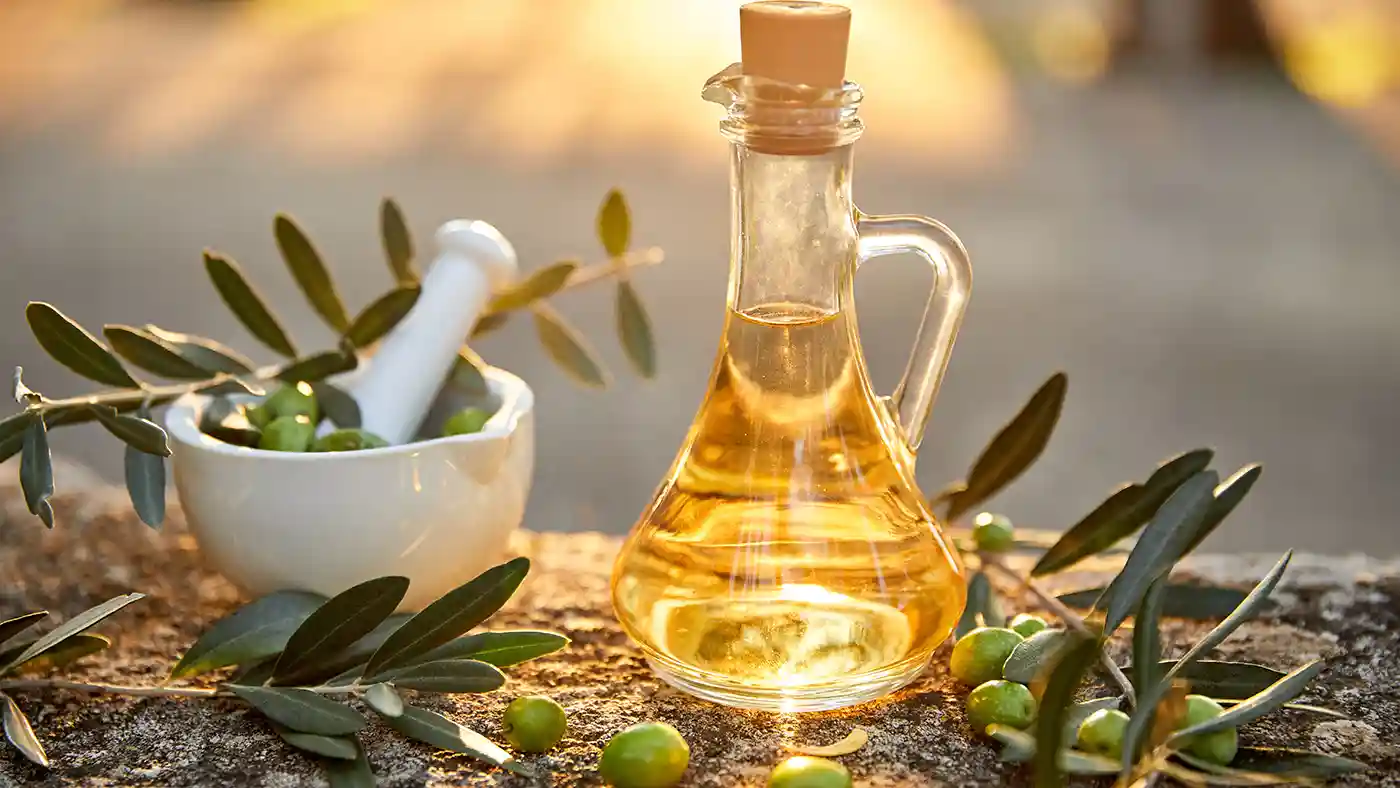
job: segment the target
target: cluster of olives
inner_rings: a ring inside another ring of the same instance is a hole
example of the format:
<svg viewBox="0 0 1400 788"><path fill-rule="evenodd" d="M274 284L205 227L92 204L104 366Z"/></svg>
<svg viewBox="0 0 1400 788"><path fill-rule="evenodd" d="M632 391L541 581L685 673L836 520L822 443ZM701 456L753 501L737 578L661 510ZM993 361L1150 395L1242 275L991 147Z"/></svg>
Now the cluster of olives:
<svg viewBox="0 0 1400 788"><path fill-rule="evenodd" d="M1025 685L1003 679L1004 665L1019 643L1039 633L1052 631L1045 619L1029 614L1018 614L1004 627L981 627L970 632L956 642L950 659L950 672L956 679L974 687L966 700L967 717L976 731L983 732L993 723L1020 729L1028 727L1035 719L1038 703L1035 693ZM1122 758L1123 739L1130 717L1118 709L1101 709L1086 718L1078 728L1076 741L1068 743L1081 750L1115 759ZM1238 733L1234 727L1193 737L1185 746L1186 751L1198 758L1222 766L1228 765L1235 757L1238 746ZM973 540L978 549L987 553L1008 550L1015 542L1014 529L1006 517L983 513L974 520ZM1223 713L1221 705L1207 696L1187 695L1184 715L1177 726L1178 730L1209 720Z"/></svg>
<svg viewBox="0 0 1400 788"><path fill-rule="evenodd" d="M199 427L202 432L224 442L247 447L280 452L343 452L386 447L389 443L379 436L360 428L342 428L317 437L317 426L325 414L311 386L304 382L282 387L256 404L246 405L225 399L214 399L203 413ZM480 432L492 414L480 408L469 407L454 414L443 424L442 437Z"/></svg>
<svg viewBox="0 0 1400 788"><path fill-rule="evenodd" d="M631 726L616 734L605 745L598 763L598 771L605 783L616 788L669 788L679 783L688 766L690 750L683 736L672 726L659 722L645 722ZM516 750L535 753L547 751L556 745L568 728L563 707L549 698L533 696L515 699L505 709L502 725L506 738ZM769 777L768 788L851 788L851 778L846 768L833 761L814 757L798 756L787 759L776 767Z"/></svg>

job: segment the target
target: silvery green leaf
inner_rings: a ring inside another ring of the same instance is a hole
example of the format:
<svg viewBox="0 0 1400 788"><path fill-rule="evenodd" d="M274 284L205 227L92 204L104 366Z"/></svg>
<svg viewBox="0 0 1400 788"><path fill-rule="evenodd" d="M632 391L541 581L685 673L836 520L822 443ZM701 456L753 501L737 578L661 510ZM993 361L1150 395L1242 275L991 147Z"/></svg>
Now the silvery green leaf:
<svg viewBox="0 0 1400 788"><path fill-rule="evenodd" d="M617 287L616 314L617 328L622 345L630 362L641 376L648 379L654 377L656 370L656 348L650 319L638 295L630 282L625 279L619 279Z"/></svg>
<svg viewBox="0 0 1400 788"><path fill-rule="evenodd" d="M48 611L35 611L11 618L0 622L0 645L4 643L18 635L48 616ZM0 664L5 664L1 660Z"/></svg>
<svg viewBox="0 0 1400 788"><path fill-rule="evenodd" d="M323 412L338 428L356 428L362 425L362 415L357 401L347 391L325 381L311 383L313 392Z"/></svg>
<svg viewBox="0 0 1400 788"><path fill-rule="evenodd" d="M62 667L83 657L100 652L110 647L111 641L104 636L87 633L81 633L69 637L41 654L30 659L14 668L15 673L30 673ZM7 649L0 653L0 664L7 664L25 650L27 645Z"/></svg>
<svg viewBox="0 0 1400 788"><path fill-rule="evenodd" d="M468 755L514 772L528 775L532 772L517 761L508 753L481 735L458 724L440 714L406 704L401 714L395 717L383 717L385 723L403 735L437 748Z"/></svg>
<svg viewBox="0 0 1400 788"><path fill-rule="evenodd" d="M1281 707L1287 710L1328 717L1336 719L1351 719L1349 714L1333 709L1314 705L1290 702ZM1223 707L1229 708L1244 702L1244 700L1211 696Z"/></svg>
<svg viewBox="0 0 1400 788"><path fill-rule="evenodd" d="M987 607L989 598L995 593L986 574L978 570L968 581L967 601L963 612L954 632L954 638L961 638L978 627L983 625L981 617Z"/></svg>
<svg viewBox="0 0 1400 788"><path fill-rule="evenodd" d="M1161 464L1143 484L1132 484L1122 487L1062 535L1038 561L1032 570L1032 576L1042 576L1066 569L1086 558L1103 552L1134 533L1147 522L1175 491L1187 480L1208 467L1213 455L1211 450L1202 448L1184 453Z"/></svg>
<svg viewBox="0 0 1400 788"><path fill-rule="evenodd" d="M363 745L356 741L357 756L354 761L340 760L325 761L323 765L331 788L376 788L378 783L367 758Z"/></svg>
<svg viewBox="0 0 1400 788"><path fill-rule="evenodd" d="M1213 502L1203 522L1200 534L1184 552L1189 554L1234 510L1247 494L1262 473L1262 465L1252 464L1244 467L1225 480L1215 489Z"/></svg>
<svg viewBox="0 0 1400 788"><path fill-rule="evenodd" d="M1165 584L1165 578L1161 578L1149 586L1135 615L1132 643L1133 664L1141 667L1135 683L1136 706L1155 704L1158 699L1153 693L1153 686L1159 682L1155 670L1161 658L1160 622Z"/></svg>
<svg viewBox="0 0 1400 788"><path fill-rule="evenodd" d="M363 728L367 721L362 715L345 705L305 689L234 685L230 684L226 688L252 705L273 721L296 731L327 736L342 736L352 734Z"/></svg>
<svg viewBox="0 0 1400 788"><path fill-rule="evenodd" d="M539 305L533 312L538 337L551 359L576 381L593 387L605 387L608 382L607 376L595 353L578 332L564 321L560 315Z"/></svg>
<svg viewBox="0 0 1400 788"><path fill-rule="evenodd" d="M206 384L199 384L193 389L199 393L209 396L227 396L233 394L247 394L260 397L267 393L265 389L256 382L240 378L221 375Z"/></svg>
<svg viewBox="0 0 1400 788"><path fill-rule="evenodd" d="M278 247L291 274L313 308L333 330L341 334L346 332L350 324L345 308L332 282L320 255L305 234L292 218L284 214L278 214L274 222L274 233Z"/></svg>
<svg viewBox="0 0 1400 788"><path fill-rule="evenodd" d="M140 368L166 378L181 380L203 380L212 377L214 373L190 361L174 348L155 336L135 327L120 325L106 325L104 329L104 335L114 351L127 361Z"/></svg>
<svg viewBox="0 0 1400 788"><path fill-rule="evenodd" d="M105 405L88 405L92 409L98 420L108 432L128 445L146 453L166 457L170 456L168 437L163 429L148 419L118 413L115 409Z"/></svg>
<svg viewBox="0 0 1400 788"><path fill-rule="evenodd" d="M1214 764L1204 760L1195 758L1184 752L1172 753L1174 760L1160 761L1155 770L1165 777L1170 777L1173 781L1190 786L1270 786L1295 783L1300 781L1282 777L1244 771Z"/></svg>
<svg viewBox="0 0 1400 788"><path fill-rule="evenodd" d="M348 685L361 678L364 666L369 659L388 638L395 631L414 615L411 613L394 613L372 631L328 661L298 678L302 682L310 684Z"/></svg>
<svg viewBox="0 0 1400 788"><path fill-rule="evenodd" d="M4 673L41 655L72 637L87 630L131 603L145 597L142 593L130 593L115 597L74 616L40 638L7 663L0 673Z"/></svg>
<svg viewBox="0 0 1400 788"><path fill-rule="evenodd" d="M521 556L492 568L433 602L392 633L370 659L364 671L365 675L375 679L382 673L411 663L421 656L469 631L490 617L508 601L529 571L530 561Z"/></svg>
<svg viewBox="0 0 1400 788"><path fill-rule="evenodd" d="M33 334L45 351L58 362L79 375L97 382L123 388L135 388L139 385L126 371L116 357L92 335L53 306L43 302L30 302L26 309L26 316Z"/></svg>
<svg viewBox="0 0 1400 788"><path fill-rule="evenodd" d="M381 237L387 260L398 284L417 284L421 279L421 275L414 261L414 251L411 236L400 208L394 200L387 198L381 201L380 212Z"/></svg>
<svg viewBox="0 0 1400 788"><path fill-rule="evenodd" d="M421 294L421 286L414 284L401 286L387 293L366 307L356 316L345 333L344 338L352 346L358 348L369 347L393 330L411 311Z"/></svg>
<svg viewBox="0 0 1400 788"><path fill-rule="evenodd" d="M254 447L258 444L261 432L248 420L246 406L223 398L218 398L209 401L200 413L199 430L203 433L224 442L241 446Z"/></svg>
<svg viewBox="0 0 1400 788"><path fill-rule="evenodd" d="M233 260L205 251L204 257L205 269L222 300L251 334L269 348L283 356L294 357L297 352L290 338L276 318Z"/></svg>
<svg viewBox="0 0 1400 788"><path fill-rule="evenodd" d="M488 315L503 314L513 310L525 308L560 291L578 267L577 261L565 260L548 265L534 271L523 280L496 294L492 299L488 308Z"/></svg>
<svg viewBox="0 0 1400 788"><path fill-rule="evenodd" d="M254 363L236 351L214 340L204 337L183 333L167 331L150 323L143 327L146 332L162 341L190 362L204 369L236 375L254 372Z"/></svg>
<svg viewBox="0 0 1400 788"><path fill-rule="evenodd" d="M1211 493L1219 478L1212 470L1196 474L1180 486L1153 516L1129 556L1122 571L1113 579L1096 607L1105 611L1104 632L1110 635L1138 605L1148 586L1167 573L1180 558L1185 548L1195 536L1212 499Z"/></svg>
<svg viewBox="0 0 1400 788"><path fill-rule="evenodd" d="M329 599L302 622L289 638L276 665L272 679L273 684L288 683L288 679L308 671L329 660L371 632L391 615L402 600L410 585L407 577L388 576L363 582Z"/></svg>
<svg viewBox="0 0 1400 788"><path fill-rule="evenodd" d="M172 679L186 678L231 665L245 665L281 653L293 632L327 600L320 595L297 591L283 591L264 596L248 604L211 626L180 659L170 675Z"/></svg>
<svg viewBox="0 0 1400 788"><path fill-rule="evenodd" d="M1011 763L1025 763L1034 760L1036 755L1036 742L1034 737L1026 732L1003 725L990 725L987 734L1003 744L1001 761ZM1071 749L1062 749L1059 753L1059 768L1063 773L1079 775L1095 775L1116 774L1120 768L1117 763L1103 757Z"/></svg>
<svg viewBox="0 0 1400 788"><path fill-rule="evenodd" d="M500 667L506 667L522 663L564 649L570 642L569 638L553 632L525 630L506 631L478 633L457 638L424 654L422 658L425 662L454 659L472 659Z"/></svg>
<svg viewBox="0 0 1400 788"><path fill-rule="evenodd" d="M397 717L403 713L404 704L401 698L392 686L382 683L371 684L365 691L364 696L365 702L378 713L386 717Z"/></svg>
<svg viewBox="0 0 1400 788"><path fill-rule="evenodd" d="M1040 699L1040 706L1034 726L1036 754L1034 761L1035 785L1039 788L1059 787L1063 784L1061 763L1057 756L1063 748L1066 720L1074 703L1074 696L1088 668L1098 660L1101 652L1099 639L1078 633L1068 633L1067 643L1061 647Z"/></svg>
<svg viewBox="0 0 1400 788"><path fill-rule="evenodd" d="M1043 452L1059 419L1067 387L1067 376L1063 373L1056 373L1042 385L1017 415L993 439L973 465L962 490L948 496L947 519L951 521L992 497L1022 474Z"/></svg>
<svg viewBox="0 0 1400 788"><path fill-rule="evenodd" d="M470 337L472 339L476 339L486 335L500 328L510 319L511 312L489 312L479 318L472 331Z"/></svg>
<svg viewBox="0 0 1400 788"><path fill-rule="evenodd" d="M1299 749L1260 747L1240 747L1232 764L1242 770L1290 777L1326 779L1369 770L1369 765L1353 759Z"/></svg>
<svg viewBox="0 0 1400 788"><path fill-rule="evenodd" d="M23 370L22 366L16 366L13 374L12 387L12 394L16 403L26 407L44 402L43 396L29 388L23 381ZM1 440L5 436L0 435Z"/></svg>
<svg viewBox="0 0 1400 788"><path fill-rule="evenodd" d="M1017 645L1008 657L1003 667L1003 679L1028 685L1039 678L1043 678L1047 671L1053 668L1066 648L1071 647L1077 638L1064 629L1046 629L1034 634Z"/></svg>
<svg viewBox="0 0 1400 788"><path fill-rule="evenodd" d="M328 377L355 369L358 364L358 357L353 353L343 350L323 351L288 363L277 370L274 376L279 380L289 383L304 382L311 383L318 382Z"/></svg>
<svg viewBox="0 0 1400 788"><path fill-rule="evenodd" d="M274 722L271 728L287 743L298 750L329 758L354 761L359 754L353 738L337 736L326 736L296 731Z"/></svg>
<svg viewBox="0 0 1400 788"><path fill-rule="evenodd" d="M1301 693L1325 666L1322 660L1314 660L1291 672L1263 691L1232 707L1215 717L1182 729L1173 734L1168 743L1179 743L1193 736L1239 726L1263 716L1283 706Z"/></svg>
<svg viewBox="0 0 1400 788"><path fill-rule="evenodd" d="M28 421L22 444L20 471L21 486L28 510L39 517L49 528L53 528L54 514L49 500L54 492L52 462L47 437L47 428L43 417L35 413Z"/></svg>
<svg viewBox="0 0 1400 788"><path fill-rule="evenodd" d="M1257 664L1241 662L1198 660L1181 669L1176 669L1176 660L1160 661L1156 672L1160 675L1175 671L1175 677L1189 683L1192 692L1216 698L1241 698L1250 696L1266 688L1283 676L1282 672ZM1137 683L1136 670L1130 666L1124 672Z"/></svg>
<svg viewBox="0 0 1400 788"><path fill-rule="evenodd" d="M25 430L34 414L22 411L0 420L0 443L5 443L17 438L22 439Z"/></svg>
<svg viewBox="0 0 1400 788"><path fill-rule="evenodd" d="M505 683L505 676L497 667L484 662L473 660L443 660L428 662L421 662L391 671L384 678L398 687L422 691L446 693L475 693L488 692L499 688Z"/></svg>
<svg viewBox="0 0 1400 788"><path fill-rule="evenodd" d="M597 216L597 234L601 244L609 256L615 258L622 256L629 250L631 239L631 225L630 212L624 197L618 189L612 189L607 193Z"/></svg>
<svg viewBox="0 0 1400 788"><path fill-rule="evenodd" d="M1247 595L1246 591L1239 589L1205 585L1164 583L1161 616L1197 620L1210 620L1223 618L1233 611ZM1091 609L1104 592L1104 587L1095 587L1057 595L1057 599L1069 607L1079 609Z"/></svg>
<svg viewBox="0 0 1400 788"><path fill-rule="evenodd" d="M124 479L134 509L141 521L151 527L158 528L163 522L165 514L166 477L165 461L161 456L143 451L128 444L124 454Z"/></svg>
<svg viewBox="0 0 1400 788"><path fill-rule="evenodd" d="M0 717L3 721L3 726L6 737L26 758L35 764L45 768L49 767L50 763L42 745L37 738L27 717L11 697L0 691Z"/></svg>

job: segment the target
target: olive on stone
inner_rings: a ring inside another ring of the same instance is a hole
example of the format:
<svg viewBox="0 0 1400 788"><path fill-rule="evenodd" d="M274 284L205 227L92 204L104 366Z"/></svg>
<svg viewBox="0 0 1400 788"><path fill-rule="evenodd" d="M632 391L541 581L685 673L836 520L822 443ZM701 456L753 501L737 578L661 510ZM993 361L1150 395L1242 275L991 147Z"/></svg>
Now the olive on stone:
<svg viewBox="0 0 1400 788"><path fill-rule="evenodd" d="M492 415L483 409L474 407L467 407L453 414L444 424L442 432L443 437L479 433Z"/></svg>
<svg viewBox="0 0 1400 788"><path fill-rule="evenodd" d="M1128 714L1116 709L1101 709L1094 712L1081 723L1077 732L1076 748L1113 759L1121 758L1125 732L1130 720Z"/></svg>
<svg viewBox="0 0 1400 788"><path fill-rule="evenodd" d="M958 680L973 686L1002 677L1004 664L1014 649L1025 638L1010 629L989 627L979 627L966 634L956 642L950 658L950 672Z"/></svg>
<svg viewBox="0 0 1400 788"><path fill-rule="evenodd" d="M336 430L318 438L312 444L310 450L314 452L339 452L388 447L388 442L379 436L359 428L347 428Z"/></svg>
<svg viewBox="0 0 1400 788"><path fill-rule="evenodd" d="M1032 614L1022 613L1017 615L1007 624L1008 628L1019 634L1024 638L1028 638L1035 634L1048 628L1049 624L1042 617Z"/></svg>
<svg viewBox="0 0 1400 788"><path fill-rule="evenodd" d="M1010 520L1005 516L984 512L977 515L974 520L973 539L978 550L989 552L1003 552L1012 548L1015 541L1014 529Z"/></svg>
<svg viewBox="0 0 1400 788"><path fill-rule="evenodd" d="M306 416L286 416L273 419L262 432L257 448L265 450L284 452L306 452L311 447L316 427Z"/></svg>
<svg viewBox="0 0 1400 788"><path fill-rule="evenodd" d="M970 694L966 702L966 710L969 721L977 732L984 733L989 725L998 724L1020 729L1029 726L1034 719L1038 705L1030 690L1025 685L1003 680L992 680L979 685Z"/></svg>
<svg viewBox="0 0 1400 788"><path fill-rule="evenodd" d="M822 758L807 756L797 756L786 759L771 772L767 784L768 788L851 788L852 780L849 771L842 765L834 761Z"/></svg>
<svg viewBox="0 0 1400 788"><path fill-rule="evenodd" d="M1185 745L1185 750L1192 755L1223 767L1233 761L1238 749L1238 732L1236 728L1231 727L1214 732L1196 735L1189 738ZM1212 719L1223 713L1223 707L1214 699L1200 695L1186 695L1186 713L1178 726L1178 730Z"/></svg>
<svg viewBox="0 0 1400 788"><path fill-rule="evenodd" d="M566 731L567 723L565 711L559 704L550 698L538 696L516 698L506 708L503 715L502 727L506 738L513 747L524 752L545 752L557 744Z"/></svg>
<svg viewBox="0 0 1400 788"><path fill-rule="evenodd" d="M659 722L645 722L630 727L614 735L605 747L599 761L598 770L604 782L617 788L669 788L679 783L688 765L689 747L685 740L673 726Z"/></svg>

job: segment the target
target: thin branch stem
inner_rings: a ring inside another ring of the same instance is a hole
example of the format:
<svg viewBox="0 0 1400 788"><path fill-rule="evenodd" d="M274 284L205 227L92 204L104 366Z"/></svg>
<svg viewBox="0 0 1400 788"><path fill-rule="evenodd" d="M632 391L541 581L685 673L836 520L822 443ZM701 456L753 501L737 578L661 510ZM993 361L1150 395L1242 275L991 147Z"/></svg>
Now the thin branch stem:
<svg viewBox="0 0 1400 788"><path fill-rule="evenodd" d="M230 691L217 688L173 687L139 687L78 682L56 679L13 679L0 681L0 690L34 690L55 689L100 694L107 694L134 697L202 698L222 698L237 697ZM296 688L323 695L356 694L362 690L358 684L331 686L326 685Z"/></svg>
<svg viewBox="0 0 1400 788"><path fill-rule="evenodd" d="M1021 585L1042 608L1047 610L1063 620L1070 628L1087 635L1094 634L1081 617L1066 605L1040 587L1033 579L1022 576L1007 565L1001 557L983 553L981 556L983 564L996 570L1006 578ZM1135 691L1131 682L1108 654L1101 651L1100 655L1101 661L1114 680L1124 690L1130 706L1135 704Z"/></svg>
<svg viewBox="0 0 1400 788"><path fill-rule="evenodd" d="M660 247L653 247L629 253L615 260L610 260L577 269L569 277L561 290L568 290L590 284L617 274L623 270L659 264L664 260L664 253Z"/></svg>

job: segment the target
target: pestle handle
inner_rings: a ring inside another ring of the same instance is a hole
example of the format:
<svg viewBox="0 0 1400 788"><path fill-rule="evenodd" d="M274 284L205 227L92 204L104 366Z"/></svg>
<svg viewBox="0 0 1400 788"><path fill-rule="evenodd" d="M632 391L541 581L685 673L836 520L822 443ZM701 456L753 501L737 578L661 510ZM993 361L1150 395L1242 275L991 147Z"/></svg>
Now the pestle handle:
<svg viewBox="0 0 1400 788"><path fill-rule="evenodd" d="M489 303L492 292L512 282L519 268L515 252L508 240L493 226L482 221L456 220L444 224L435 235L440 252L422 279L422 291L413 309L382 342L361 376L349 388L359 405L363 428L395 445L412 440L455 362L458 350Z"/></svg>

